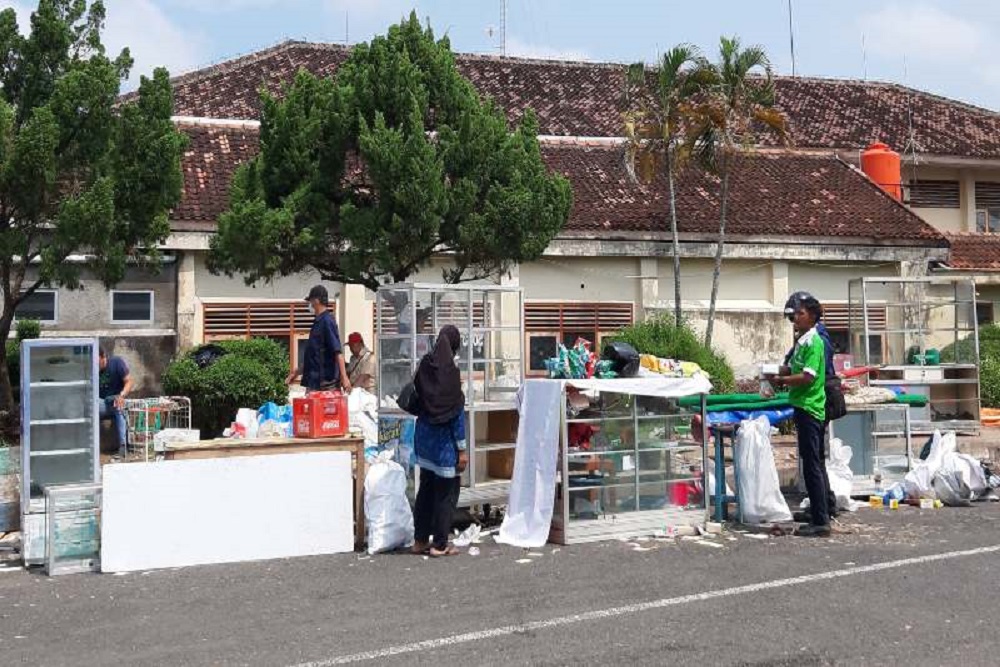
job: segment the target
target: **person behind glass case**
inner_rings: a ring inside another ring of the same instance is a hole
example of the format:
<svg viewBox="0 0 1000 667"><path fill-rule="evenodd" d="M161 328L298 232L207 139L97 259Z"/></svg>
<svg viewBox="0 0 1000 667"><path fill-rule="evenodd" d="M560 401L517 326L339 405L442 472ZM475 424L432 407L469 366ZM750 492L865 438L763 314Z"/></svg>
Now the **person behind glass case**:
<svg viewBox="0 0 1000 667"><path fill-rule="evenodd" d="M132 392L133 382L128 365L121 357L109 355L103 347L99 352L99 416L102 421L107 420L112 422L115 428L119 449L119 455L124 456L127 450L127 437L128 431L126 417L124 413L126 397Z"/></svg>

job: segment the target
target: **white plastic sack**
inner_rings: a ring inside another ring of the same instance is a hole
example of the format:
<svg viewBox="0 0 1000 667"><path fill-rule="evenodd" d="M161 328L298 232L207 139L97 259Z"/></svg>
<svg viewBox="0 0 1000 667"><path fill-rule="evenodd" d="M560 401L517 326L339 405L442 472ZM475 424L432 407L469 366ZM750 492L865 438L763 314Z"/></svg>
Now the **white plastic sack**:
<svg viewBox="0 0 1000 667"><path fill-rule="evenodd" d="M860 504L852 500L853 480L853 472L849 466L854 452L851 447L845 444L838 438L833 438L829 444L829 457L825 463L831 490L835 496L838 510L851 512L856 511ZM810 508L809 499L805 497L800 506L803 510Z"/></svg>
<svg viewBox="0 0 1000 667"><path fill-rule="evenodd" d="M407 480L405 471L399 464L391 460L391 456L387 453L370 466L365 479L365 509L368 540L368 554L374 554L389 551L412 545L414 532L413 516L406 494Z"/></svg>
<svg viewBox="0 0 1000 667"><path fill-rule="evenodd" d="M366 449L374 449L378 447L379 443L378 410L378 400L375 395L361 388L356 388L348 396L349 426L352 432L360 432L364 440Z"/></svg>
<svg viewBox="0 0 1000 667"><path fill-rule="evenodd" d="M913 499L928 498L932 499L937 498L933 485L934 477L942 465L946 456L955 453L957 446L956 436L951 431L943 435L938 431L934 431L931 448L926 460L917 462L912 469L904 476L904 487L907 497Z"/></svg>
<svg viewBox="0 0 1000 667"><path fill-rule="evenodd" d="M741 424L737 437L734 457L738 472L737 477L740 507L742 519L745 523L758 523L792 521L792 516L788 506L780 490L780 484L773 456L770 440L770 424L766 416L753 420L744 420Z"/></svg>
<svg viewBox="0 0 1000 667"><path fill-rule="evenodd" d="M968 455L952 452L945 455L941 464L932 481L932 486L937 498L944 504L950 506L967 506L984 494L988 489L987 481L981 465L976 459Z"/></svg>
<svg viewBox="0 0 1000 667"><path fill-rule="evenodd" d="M258 415L256 410L245 408L240 408L237 413L235 423L244 427L246 439L254 439L258 437Z"/></svg>

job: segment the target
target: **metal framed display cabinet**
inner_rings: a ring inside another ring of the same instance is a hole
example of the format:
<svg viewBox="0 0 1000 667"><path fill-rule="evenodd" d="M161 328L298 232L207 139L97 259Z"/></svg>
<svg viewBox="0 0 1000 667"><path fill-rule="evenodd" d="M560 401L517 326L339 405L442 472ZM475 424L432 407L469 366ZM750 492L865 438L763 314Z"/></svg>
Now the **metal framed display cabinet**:
<svg viewBox="0 0 1000 667"><path fill-rule="evenodd" d="M523 294L521 288L489 285L448 285L417 283L401 283L381 287L376 295L377 381L381 417L404 415L397 407L395 400L402 388L412 379L421 358L431 350L441 327L451 324L457 327L463 339L457 362L461 371L466 399L469 466L464 474L460 504L464 506L506 501L517 431L517 416L514 400L523 380L524 368L523 343L524 339Z"/></svg>
<svg viewBox="0 0 1000 667"><path fill-rule="evenodd" d="M695 415L702 415L701 425L706 424L704 396L697 408L682 408L675 399L602 392L591 398L589 407L575 414L563 390L563 419L555 502L550 541L566 544L596 541L625 535L663 531L669 526L692 525L704 522L708 517L709 496L704 485L704 471L708 470L707 435L703 426L700 443L689 428Z"/></svg>
<svg viewBox="0 0 1000 667"><path fill-rule="evenodd" d="M92 484L100 481L98 396L98 345L96 339L39 339L24 341L21 348L21 398L22 478L21 493L23 553L25 565L43 564L46 557L46 488L74 484Z"/></svg>
<svg viewBox="0 0 1000 667"><path fill-rule="evenodd" d="M928 398L927 406L909 409L913 434L927 434L937 429L976 434L980 427L979 348L976 309L976 287L973 279L961 277L905 278L856 278L849 282L849 319L851 350L855 363L880 367L879 377L870 381L871 386L901 387L906 393L921 394ZM898 417L891 413L875 414L876 429L880 431L899 430Z"/></svg>

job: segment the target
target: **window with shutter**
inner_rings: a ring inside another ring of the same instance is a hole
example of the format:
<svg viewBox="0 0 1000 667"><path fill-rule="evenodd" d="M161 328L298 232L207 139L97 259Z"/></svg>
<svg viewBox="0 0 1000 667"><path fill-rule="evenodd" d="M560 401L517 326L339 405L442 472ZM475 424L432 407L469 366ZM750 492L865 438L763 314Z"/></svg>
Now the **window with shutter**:
<svg viewBox="0 0 1000 667"><path fill-rule="evenodd" d="M863 311L856 305L853 310L848 304L823 304L823 322L829 331L831 341L837 355L850 352L850 328L852 323L856 331L863 329ZM886 307L868 305L868 324L870 329L877 330L886 329ZM869 339L869 357L873 363L879 363L882 358L884 341L882 335L872 335Z"/></svg>
<svg viewBox="0 0 1000 667"><path fill-rule="evenodd" d="M555 356L558 344L573 345L578 338L583 338L593 343L595 349L599 349L604 336L612 334L633 323L633 303L569 303L529 302L524 305L526 343L529 359L529 374L538 375L545 372L545 360Z"/></svg>
<svg viewBox="0 0 1000 667"><path fill-rule="evenodd" d="M1000 183L992 182L976 182L976 231L982 233L1000 233Z"/></svg>
<svg viewBox="0 0 1000 667"><path fill-rule="evenodd" d="M313 320L306 302L297 300L277 302L209 303L203 304L203 322L204 340L211 341L234 339L269 338L279 343L288 351L290 364L295 367L300 365L300 360ZM330 307L336 313L336 304L332 303Z"/></svg>
<svg viewBox="0 0 1000 667"><path fill-rule="evenodd" d="M907 187L910 206L928 208L960 208L960 185L959 181L939 180L918 180L910 183Z"/></svg>

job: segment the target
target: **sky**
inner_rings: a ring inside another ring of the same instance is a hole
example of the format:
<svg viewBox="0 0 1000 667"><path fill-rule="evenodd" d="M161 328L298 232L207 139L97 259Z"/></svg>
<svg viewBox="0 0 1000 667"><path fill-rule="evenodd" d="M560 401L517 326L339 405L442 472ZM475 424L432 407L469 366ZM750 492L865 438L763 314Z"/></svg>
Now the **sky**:
<svg viewBox="0 0 1000 667"><path fill-rule="evenodd" d="M104 43L116 50L128 44L136 60L133 82L159 64L177 74L261 49L287 39L354 43L372 38L413 9L440 34L448 33L454 50L475 53L500 53L500 0L104 0L109 12ZM893 81L1000 111L1000 63L990 45L1000 30L1000 0L792 0L796 74L801 75ZM789 0L507 0L507 55L626 63L656 60L657 54L680 42L693 43L712 58L720 35L738 35L744 43L764 45L778 74L792 74L789 38ZM32 0L0 0L0 7L13 4L25 26Z"/></svg>

